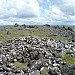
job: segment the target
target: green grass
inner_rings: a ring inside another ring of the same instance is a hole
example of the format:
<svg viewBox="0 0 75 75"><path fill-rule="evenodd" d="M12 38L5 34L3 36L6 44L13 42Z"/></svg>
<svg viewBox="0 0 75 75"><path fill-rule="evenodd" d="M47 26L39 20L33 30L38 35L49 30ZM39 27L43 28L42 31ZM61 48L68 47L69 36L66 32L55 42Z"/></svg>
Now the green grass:
<svg viewBox="0 0 75 75"><path fill-rule="evenodd" d="M63 37L59 35L55 36L51 36L48 38L52 38L58 40L65 40L63 41L70 39L67 37Z"/></svg>
<svg viewBox="0 0 75 75"><path fill-rule="evenodd" d="M70 52L70 50L65 50L63 54L64 54L62 57L62 61L67 62L69 64L75 64L75 56L73 57L72 57L69 55L65 53Z"/></svg>
<svg viewBox="0 0 75 75"><path fill-rule="evenodd" d="M46 75L47 72L48 74L48 68L47 67L43 67L45 68L41 71L41 75Z"/></svg>
<svg viewBox="0 0 75 75"><path fill-rule="evenodd" d="M26 66L26 63L15 62L13 63L15 67L22 68Z"/></svg>
<svg viewBox="0 0 75 75"><path fill-rule="evenodd" d="M63 37L59 35L55 36L50 36L51 32L49 28L50 27L44 26L38 26L38 28L24 28L20 26L16 27L12 26L8 26L1 28L4 30L0 30L0 39L1 41L5 41L11 39L15 37L25 37L29 35L34 36L32 37L38 36L36 37L47 38L52 38L58 40L67 40L68 38L67 37ZM8 31L12 34L7 35L7 31ZM19 31L19 29L20 29L20 30Z"/></svg>

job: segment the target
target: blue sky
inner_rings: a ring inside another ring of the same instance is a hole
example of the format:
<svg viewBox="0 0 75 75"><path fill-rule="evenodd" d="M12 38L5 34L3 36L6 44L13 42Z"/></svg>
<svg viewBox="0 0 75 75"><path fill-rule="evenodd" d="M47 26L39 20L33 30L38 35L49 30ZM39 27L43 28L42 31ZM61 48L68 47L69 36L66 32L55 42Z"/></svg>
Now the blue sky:
<svg viewBox="0 0 75 75"><path fill-rule="evenodd" d="M43 24L58 25L75 25L75 9L74 11L75 5L75 1L73 0L0 0L0 25L12 25L16 23L23 24Z"/></svg>

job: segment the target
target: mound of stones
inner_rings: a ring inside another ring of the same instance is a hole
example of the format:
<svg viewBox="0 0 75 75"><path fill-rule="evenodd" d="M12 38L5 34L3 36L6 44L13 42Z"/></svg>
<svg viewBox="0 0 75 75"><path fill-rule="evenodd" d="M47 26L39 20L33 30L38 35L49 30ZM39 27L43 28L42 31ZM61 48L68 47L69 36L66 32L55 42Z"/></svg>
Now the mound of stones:
<svg viewBox="0 0 75 75"><path fill-rule="evenodd" d="M25 38L15 38L11 40L9 40L5 42L0 42L0 75L63 75L65 74L61 74L62 65L64 65L67 63L61 62L62 58L62 54L63 56L62 52L66 49L71 49L72 52L75 52L75 42L60 41L59 39L59 41L52 39L43 38L35 37L35 38L31 36L29 36ZM25 64L25 66L23 67L17 67L13 64L16 62L19 62Z"/></svg>

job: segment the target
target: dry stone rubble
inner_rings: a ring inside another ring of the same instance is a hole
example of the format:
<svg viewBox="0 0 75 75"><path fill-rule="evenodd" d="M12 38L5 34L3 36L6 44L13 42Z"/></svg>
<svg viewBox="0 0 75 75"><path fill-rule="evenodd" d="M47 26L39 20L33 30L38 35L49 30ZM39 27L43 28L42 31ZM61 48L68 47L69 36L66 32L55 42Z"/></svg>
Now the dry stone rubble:
<svg viewBox="0 0 75 75"><path fill-rule="evenodd" d="M63 75L65 74L61 74L62 65L64 65L67 63L65 62L61 62L63 53L64 50L69 49L71 50L72 54L73 55L75 51L75 42L69 41L70 42L66 41L63 41L59 40L59 41L52 39L43 38L35 37L35 38L31 36L29 36L25 38L15 38L11 40L5 41L7 42L0 42L0 75L41 75L39 74L48 75ZM16 62L19 62L25 64L26 64L23 68L19 67L17 67L13 64ZM42 71L45 70L45 72ZM69 54L71 54L70 52Z"/></svg>

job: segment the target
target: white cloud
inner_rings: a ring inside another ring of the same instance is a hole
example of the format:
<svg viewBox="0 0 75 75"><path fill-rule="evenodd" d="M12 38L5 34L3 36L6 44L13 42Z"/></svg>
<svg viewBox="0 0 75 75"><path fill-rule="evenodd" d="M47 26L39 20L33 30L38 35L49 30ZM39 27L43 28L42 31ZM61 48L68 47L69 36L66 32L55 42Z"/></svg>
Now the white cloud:
<svg viewBox="0 0 75 75"><path fill-rule="evenodd" d="M46 1L47 0L38 0L39 3L42 3Z"/></svg>
<svg viewBox="0 0 75 75"><path fill-rule="evenodd" d="M60 15L60 14L63 15L63 13L60 9L60 8L54 5L51 7L51 11L53 14Z"/></svg>
<svg viewBox="0 0 75 75"><path fill-rule="evenodd" d="M15 17L21 18L24 17L22 18L31 17L35 17L40 15L40 11L39 2L38 4L37 0L0 0L0 18L4 18Z"/></svg>
<svg viewBox="0 0 75 75"><path fill-rule="evenodd" d="M14 22L6 21L0 19L0 25L9 25L16 24Z"/></svg>
<svg viewBox="0 0 75 75"><path fill-rule="evenodd" d="M75 0L59 0L61 1L57 0L51 0L54 6L55 5L59 7L60 7L61 12L62 11L67 15L74 15L75 13L75 9L74 11L75 5Z"/></svg>
<svg viewBox="0 0 75 75"><path fill-rule="evenodd" d="M48 17L52 19L52 21L60 21L68 19L67 18L64 13L60 10L60 8L55 5L52 6L48 9L46 9L44 10Z"/></svg>
<svg viewBox="0 0 75 75"><path fill-rule="evenodd" d="M31 23L32 24L43 24L47 23L52 24L71 24L69 23L74 24L75 22L74 23L75 19L75 9L74 11L75 7L75 0L0 0L0 24L14 24L16 22L20 24L24 23L27 24Z"/></svg>

